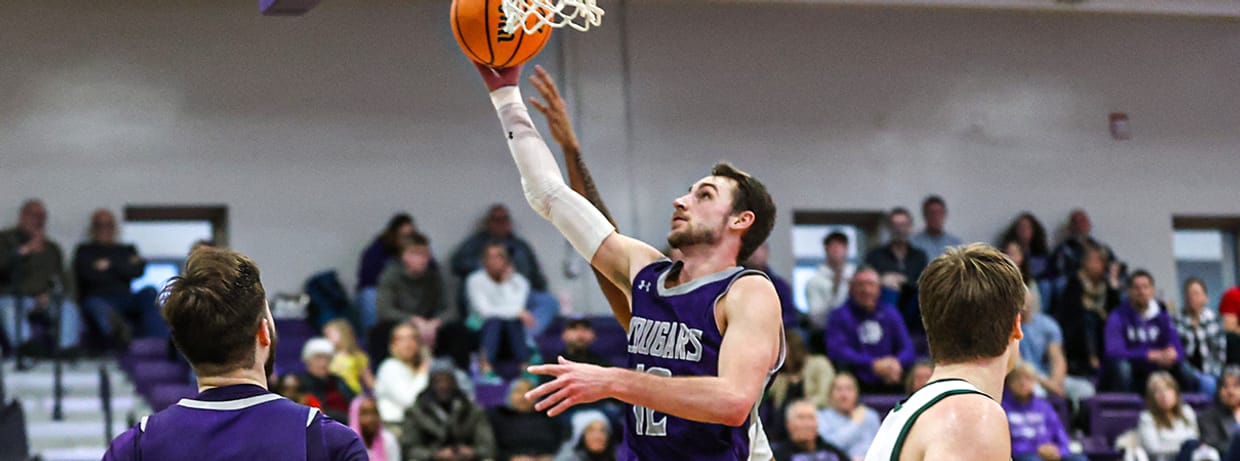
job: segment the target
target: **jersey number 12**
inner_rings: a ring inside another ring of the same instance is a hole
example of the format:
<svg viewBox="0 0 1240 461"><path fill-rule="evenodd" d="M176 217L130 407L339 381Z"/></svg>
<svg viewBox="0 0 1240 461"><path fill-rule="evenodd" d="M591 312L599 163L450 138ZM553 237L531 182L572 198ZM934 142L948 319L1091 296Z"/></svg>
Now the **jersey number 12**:
<svg viewBox="0 0 1240 461"><path fill-rule="evenodd" d="M637 435L654 436L667 436L667 417L664 415L657 419L655 411L649 408L634 405L633 409L635 420L635 431ZM646 372L657 376L672 377L671 371L665 368L659 367L652 367L647 369L644 364L638 364L636 370L639 372Z"/></svg>

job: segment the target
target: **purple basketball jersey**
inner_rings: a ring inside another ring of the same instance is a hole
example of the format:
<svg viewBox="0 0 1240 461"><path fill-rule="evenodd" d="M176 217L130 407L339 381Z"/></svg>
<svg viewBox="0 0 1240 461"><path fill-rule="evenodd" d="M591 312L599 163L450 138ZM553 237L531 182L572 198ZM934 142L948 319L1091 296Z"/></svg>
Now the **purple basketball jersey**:
<svg viewBox="0 0 1240 461"><path fill-rule="evenodd" d="M739 277L754 275L766 277L761 272L735 267L671 288L666 288L666 280L674 265L670 260L659 260L643 268L632 281L632 318L628 335L628 366L633 369L663 376L718 376L719 353L723 338L715 319L715 304ZM757 423L753 415L740 427L691 421L633 405L626 405L624 439L616 458L620 460L650 460L681 459L704 460L744 460L750 458L751 450L758 449L770 453L763 433L758 441L750 440L750 427Z"/></svg>

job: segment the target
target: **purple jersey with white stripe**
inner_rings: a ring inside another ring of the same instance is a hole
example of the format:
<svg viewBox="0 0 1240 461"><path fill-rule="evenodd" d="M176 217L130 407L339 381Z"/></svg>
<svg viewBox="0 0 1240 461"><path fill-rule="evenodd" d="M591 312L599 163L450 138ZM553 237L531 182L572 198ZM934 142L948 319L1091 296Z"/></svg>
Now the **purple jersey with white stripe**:
<svg viewBox="0 0 1240 461"><path fill-rule="evenodd" d="M255 385L236 385L206 390L193 399L186 399L142 420L138 425L114 439L102 460L275 460L300 461L309 458L332 460L365 461L368 455L358 436L350 429L332 420L315 409L300 405Z"/></svg>
<svg viewBox="0 0 1240 461"><path fill-rule="evenodd" d="M766 277L761 272L735 267L666 289L666 280L674 265L670 260L659 260L645 267L634 277L632 291L632 318L628 335L628 366L633 369L663 376L717 376L720 350L723 338L715 319L715 304L739 277L753 275ZM759 424L755 440L751 440L750 429L758 421L753 415L740 427L691 421L633 405L626 405L624 441L617 454L618 460L660 460L681 459L704 460L742 460L750 458L751 451L770 452Z"/></svg>

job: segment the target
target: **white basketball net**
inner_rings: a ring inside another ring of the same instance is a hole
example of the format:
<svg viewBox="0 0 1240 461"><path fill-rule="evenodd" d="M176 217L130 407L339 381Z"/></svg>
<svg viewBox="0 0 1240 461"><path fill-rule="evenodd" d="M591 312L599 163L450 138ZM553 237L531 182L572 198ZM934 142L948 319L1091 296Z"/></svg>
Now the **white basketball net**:
<svg viewBox="0 0 1240 461"><path fill-rule="evenodd" d="M596 0L502 0L502 8L507 20L503 32L511 34L521 27L528 33L534 33L544 26L555 28L571 27L580 31L587 31L592 27L600 26L604 10L597 6ZM527 21L531 17L535 17L536 21Z"/></svg>

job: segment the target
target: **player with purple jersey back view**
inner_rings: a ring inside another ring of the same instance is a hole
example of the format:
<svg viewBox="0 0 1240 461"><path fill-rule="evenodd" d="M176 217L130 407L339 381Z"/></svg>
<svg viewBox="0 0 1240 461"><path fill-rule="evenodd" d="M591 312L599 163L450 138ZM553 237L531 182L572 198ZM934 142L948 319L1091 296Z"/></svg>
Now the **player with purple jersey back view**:
<svg viewBox="0 0 1240 461"><path fill-rule="evenodd" d="M674 263L652 246L620 234L590 202L567 186L549 149L533 125L517 86L521 68L495 69L478 66L498 114L529 205L559 229L575 249L630 300L630 311L617 313L622 325L628 319L629 369L606 368L560 360L555 364L530 367L532 373L554 376L554 380L529 392L526 397L538 401L536 408L555 416L578 404L612 397L628 404L624 440L617 459L769 460L772 454L755 411L765 387L782 360L783 347L780 304L772 283L763 274L738 267L768 236L774 224L775 207L762 182L726 163L715 165L710 174L694 183L685 195L674 200L668 244L684 255Z"/></svg>
<svg viewBox="0 0 1240 461"><path fill-rule="evenodd" d="M191 252L183 275L170 280L161 297L161 313L169 325L173 341L197 374L199 393L150 416L112 441L102 460L253 460L366 461L369 455L354 431L322 414L317 409L301 405L268 391L267 377L271 375L277 337L257 265L246 256L224 249L203 247Z"/></svg>

